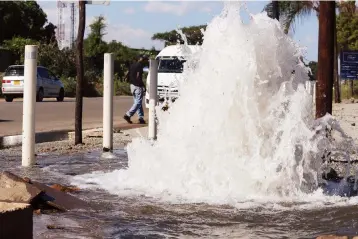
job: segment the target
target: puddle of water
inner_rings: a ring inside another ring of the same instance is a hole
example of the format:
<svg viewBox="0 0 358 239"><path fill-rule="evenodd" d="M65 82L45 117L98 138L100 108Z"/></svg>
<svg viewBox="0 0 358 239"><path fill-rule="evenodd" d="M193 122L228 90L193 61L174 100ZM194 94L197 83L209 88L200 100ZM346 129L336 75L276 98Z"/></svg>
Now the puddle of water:
<svg viewBox="0 0 358 239"><path fill-rule="evenodd" d="M318 209L285 210L275 209L269 210L263 207L240 209L231 206L200 204L174 204L164 203L146 196L120 197L112 195L101 189L86 189L74 194L80 198L101 205L101 210L97 212L91 211L74 211L44 215L34 215L34 238L60 238L87 238L199 238L256 238L260 237L267 238L312 238L320 234L343 234L358 235L358 213L354 206L322 208ZM107 172L127 167L127 156L125 150L115 150L116 159L106 159L100 158L100 153L96 152L79 155L56 157L42 155L38 160L38 166L31 169L21 169L21 159L6 160L6 156L0 159L3 169L48 184L58 183L63 184L68 184L73 176L98 171L103 171ZM46 225L55 225L64 229L47 229Z"/></svg>

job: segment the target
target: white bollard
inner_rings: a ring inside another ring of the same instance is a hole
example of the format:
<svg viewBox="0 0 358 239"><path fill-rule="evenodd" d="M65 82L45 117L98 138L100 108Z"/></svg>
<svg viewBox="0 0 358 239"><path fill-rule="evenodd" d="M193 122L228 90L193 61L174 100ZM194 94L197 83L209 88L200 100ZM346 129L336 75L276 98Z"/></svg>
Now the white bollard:
<svg viewBox="0 0 358 239"><path fill-rule="evenodd" d="M313 92L312 91L312 83L309 79L307 82L307 88L308 92L312 97Z"/></svg>
<svg viewBox="0 0 358 239"><path fill-rule="evenodd" d="M312 89L313 103L315 106L316 100L316 93L317 81L312 82L313 84Z"/></svg>
<svg viewBox="0 0 358 239"><path fill-rule="evenodd" d="M23 104L23 121L22 144L22 166L27 167L31 166L35 164L35 109L36 99L37 77L37 58L38 46L34 45L26 45L25 48L24 73L24 81Z"/></svg>
<svg viewBox="0 0 358 239"><path fill-rule="evenodd" d="M309 89L309 81L306 81L305 83L305 87L306 91L310 94Z"/></svg>
<svg viewBox="0 0 358 239"><path fill-rule="evenodd" d="M113 97L114 89L113 91L114 85L113 79L114 71L114 61L112 53L104 53L104 69L103 76L104 80L103 93L103 152L113 151Z"/></svg>
<svg viewBox="0 0 358 239"><path fill-rule="evenodd" d="M157 95L158 65L158 61L154 59L151 59L150 61L149 74L150 72L149 101L149 109L148 130L148 138L151 139L155 140L157 137L157 130L156 119L155 108L157 104Z"/></svg>

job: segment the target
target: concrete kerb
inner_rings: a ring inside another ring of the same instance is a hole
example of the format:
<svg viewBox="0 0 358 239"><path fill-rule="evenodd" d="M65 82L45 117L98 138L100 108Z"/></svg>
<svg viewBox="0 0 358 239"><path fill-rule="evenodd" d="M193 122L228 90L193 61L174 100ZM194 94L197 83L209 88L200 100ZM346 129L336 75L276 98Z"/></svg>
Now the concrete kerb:
<svg viewBox="0 0 358 239"><path fill-rule="evenodd" d="M40 132L35 134L35 143L39 143L57 141L66 140L69 138L68 135L69 130L64 130L60 131ZM22 135L14 135L12 136L4 136L0 137L0 149L3 149L9 147L18 146L22 144Z"/></svg>
<svg viewBox="0 0 358 239"><path fill-rule="evenodd" d="M68 140L73 139L74 135L75 134L73 130L59 130L61 131L38 132L35 136L35 143L40 143L58 141ZM122 131L126 131L128 135L135 136L140 136L147 137L147 127L140 125L137 126L119 127L114 127L115 132ZM0 149L2 149L16 146L20 146L22 143L22 135L15 135L11 136L0 136ZM102 137L102 133L103 129L101 128L95 128L82 131L83 137L89 137L87 136L98 137Z"/></svg>

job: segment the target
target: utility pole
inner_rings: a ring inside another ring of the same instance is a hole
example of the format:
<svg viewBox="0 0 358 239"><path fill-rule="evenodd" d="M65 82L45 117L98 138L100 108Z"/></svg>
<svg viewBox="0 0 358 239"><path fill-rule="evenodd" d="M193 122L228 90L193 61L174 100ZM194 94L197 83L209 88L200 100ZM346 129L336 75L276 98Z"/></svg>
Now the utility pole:
<svg viewBox="0 0 358 239"><path fill-rule="evenodd" d="M318 63L317 77L316 92L316 118L323 117L327 113L332 114L332 98L333 84L334 62L334 38L335 30L334 32L335 22L335 1L320 1L319 10L319 20Z"/></svg>
<svg viewBox="0 0 358 239"><path fill-rule="evenodd" d="M83 92L84 78L83 55L83 43L85 28L86 6L86 1L79 0L79 22L77 39L76 44L77 44L76 65L77 74L76 91L76 95L75 118L75 145L82 144L82 126L83 104Z"/></svg>
<svg viewBox="0 0 358 239"><path fill-rule="evenodd" d="M273 14L273 18L278 20L279 22L279 14L280 16L279 11L279 1L272 1L272 5L273 11L272 9Z"/></svg>

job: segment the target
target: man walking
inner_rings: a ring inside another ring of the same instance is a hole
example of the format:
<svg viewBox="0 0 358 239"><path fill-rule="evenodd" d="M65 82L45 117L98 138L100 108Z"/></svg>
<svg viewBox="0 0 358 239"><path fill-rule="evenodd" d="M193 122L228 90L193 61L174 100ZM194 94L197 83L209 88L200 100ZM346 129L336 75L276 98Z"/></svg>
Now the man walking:
<svg viewBox="0 0 358 239"><path fill-rule="evenodd" d="M129 76L130 89L134 99L134 103L127 113L124 115L124 119L129 123L131 124L132 123L131 118L137 111L139 118L139 123L141 124L145 124L143 107L142 105L142 101L146 90L142 79L144 63L148 61L148 57L145 55L140 55L138 58L137 62L134 63L130 65L128 77Z"/></svg>

